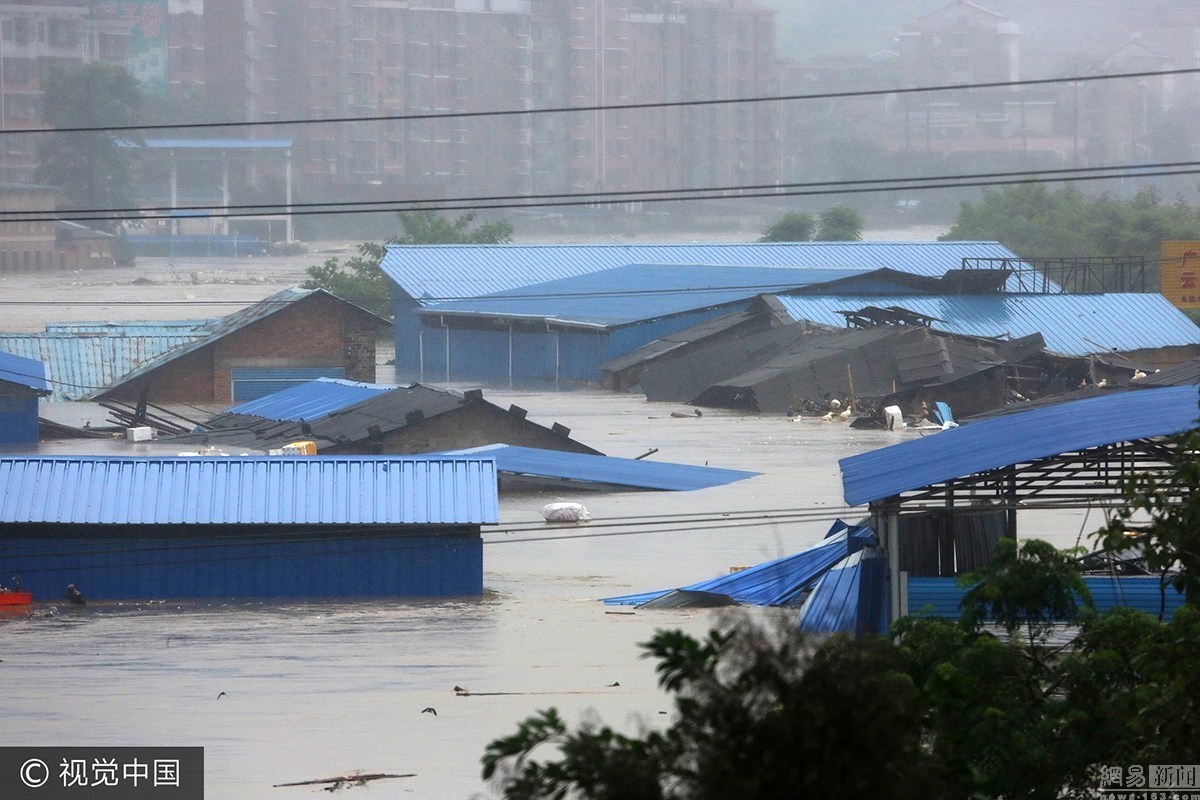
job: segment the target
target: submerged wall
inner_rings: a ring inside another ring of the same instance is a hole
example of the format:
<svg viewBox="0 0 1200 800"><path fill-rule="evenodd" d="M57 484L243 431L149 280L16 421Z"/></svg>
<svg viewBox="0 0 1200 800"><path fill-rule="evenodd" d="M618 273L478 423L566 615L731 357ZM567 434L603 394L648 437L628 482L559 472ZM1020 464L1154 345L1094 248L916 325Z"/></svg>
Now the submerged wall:
<svg viewBox="0 0 1200 800"><path fill-rule="evenodd" d="M118 526L23 526L0 533L0 566L5 584L17 575L24 590L33 592L35 602L60 602L68 584L74 584L91 600L215 599L220 598L370 598L379 597L466 596L482 594L482 542L478 527L408 530L400 526L369 531L329 528L242 526L193 526L185 534L145 527L124 531Z"/></svg>

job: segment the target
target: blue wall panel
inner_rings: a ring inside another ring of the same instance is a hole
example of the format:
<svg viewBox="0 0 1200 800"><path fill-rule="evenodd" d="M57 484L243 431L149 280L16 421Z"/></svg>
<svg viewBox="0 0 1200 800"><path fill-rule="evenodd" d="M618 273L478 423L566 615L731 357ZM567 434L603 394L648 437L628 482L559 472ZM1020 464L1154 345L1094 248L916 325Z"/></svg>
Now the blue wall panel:
<svg viewBox="0 0 1200 800"><path fill-rule="evenodd" d="M0 570L6 579L18 575L24 589L35 593L35 601L53 602L62 598L67 585L74 582L90 600L127 600L225 598L347 598L481 595L482 591L482 541L478 533L433 535L373 536L351 533L333 537L286 533L230 538L227 527L216 532L176 538L123 537L21 538L0 542Z"/></svg>
<svg viewBox="0 0 1200 800"><path fill-rule="evenodd" d="M0 396L0 445L29 444L38 442L38 397L32 394L28 397L14 396Z"/></svg>
<svg viewBox="0 0 1200 800"><path fill-rule="evenodd" d="M420 343L422 327L421 318L415 313L421 306L414 300L398 292L393 306L394 314L395 369L398 382L405 382L418 379L420 370Z"/></svg>
<svg viewBox="0 0 1200 800"><path fill-rule="evenodd" d="M1157 616L1164 596L1160 592L1158 579L1154 577L1126 576L1115 577L1099 576L1085 576L1084 580L1097 611L1104 612L1116 607L1129 607ZM908 604L910 614L935 616L957 619L960 614L959 604L967 589L957 586L957 578L924 578L910 577L908 581ZM1184 596L1168 586L1165 595L1165 608L1168 615L1182 604Z"/></svg>

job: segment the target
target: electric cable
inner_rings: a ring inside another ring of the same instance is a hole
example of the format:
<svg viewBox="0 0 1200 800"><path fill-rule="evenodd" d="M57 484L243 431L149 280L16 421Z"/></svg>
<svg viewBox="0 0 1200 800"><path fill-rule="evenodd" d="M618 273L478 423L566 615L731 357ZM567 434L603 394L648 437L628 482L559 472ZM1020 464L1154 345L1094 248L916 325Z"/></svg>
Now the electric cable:
<svg viewBox="0 0 1200 800"><path fill-rule="evenodd" d="M270 120L136 124L104 126L74 126L58 128L33 128L0 130L0 135L64 133L94 133L124 131L140 132L161 130L270 127L379 122L415 121L545 115L549 114L588 113L754 104L817 100L843 99L989 89L1003 89L1026 86L1085 83L1112 80L1139 79L1200 73L1200 68L1175 69L1002 81L945 84L915 87L903 87L751 97L552 107L524 109L430 112L404 114L348 116L319 118L290 118Z"/></svg>

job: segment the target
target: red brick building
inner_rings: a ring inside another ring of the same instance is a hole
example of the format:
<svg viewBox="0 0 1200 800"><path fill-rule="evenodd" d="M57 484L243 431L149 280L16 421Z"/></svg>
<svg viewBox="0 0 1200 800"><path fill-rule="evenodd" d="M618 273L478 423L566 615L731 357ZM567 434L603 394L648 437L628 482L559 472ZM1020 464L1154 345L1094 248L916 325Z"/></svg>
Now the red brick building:
<svg viewBox="0 0 1200 800"><path fill-rule="evenodd" d="M134 400L148 390L147 399L158 404L189 403L224 403L247 400L322 376L369 382L375 379L375 343L380 330L390 322L322 290L288 289L205 326L208 336L163 354L88 398Z"/></svg>

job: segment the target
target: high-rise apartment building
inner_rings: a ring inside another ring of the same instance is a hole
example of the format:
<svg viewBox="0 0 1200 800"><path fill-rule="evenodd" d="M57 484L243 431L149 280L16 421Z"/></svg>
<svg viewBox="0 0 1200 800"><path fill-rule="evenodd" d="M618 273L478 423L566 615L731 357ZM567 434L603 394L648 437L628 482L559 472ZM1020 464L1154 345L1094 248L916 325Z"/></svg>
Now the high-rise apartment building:
<svg viewBox="0 0 1200 800"><path fill-rule="evenodd" d="M145 0L119 3L102 0L59 0L0 4L3 25L0 127L31 127L39 123L40 81L56 62L102 58L127 64L151 91L200 100L209 116L256 121L421 115L420 119L372 120L263 128L253 135L292 139L297 191L306 199L399 199L611 191L769 183L776 178L781 157L778 108L766 103L678 107L655 104L761 96L778 92L780 72L774 46L774 13L748 0L219 0ZM0 179L23 180L31 175L30 147L9 136L12 163Z"/></svg>

